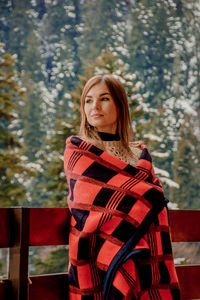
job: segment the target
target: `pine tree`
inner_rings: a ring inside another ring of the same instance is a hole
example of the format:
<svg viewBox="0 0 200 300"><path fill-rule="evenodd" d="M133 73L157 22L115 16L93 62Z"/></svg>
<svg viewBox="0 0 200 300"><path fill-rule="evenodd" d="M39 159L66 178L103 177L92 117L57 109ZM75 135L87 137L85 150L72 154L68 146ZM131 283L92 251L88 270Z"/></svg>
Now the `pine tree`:
<svg viewBox="0 0 200 300"><path fill-rule="evenodd" d="M82 27L82 31L80 36L78 39L79 45L79 55L82 62L92 63L101 53L106 47L111 47L112 51L123 59L128 56L126 45L126 34L127 24L126 20L129 13L129 9L131 5L130 1L113 0L107 1L103 0L101 1L97 1L89 0L82 3L81 9L82 21L81 23Z"/></svg>
<svg viewBox="0 0 200 300"><path fill-rule="evenodd" d="M137 73L141 81L145 83L145 91L149 92L149 101L154 105L160 104L164 99L170 95L171 91L172 73L174 58L176 51L176 47L184 40L180 28L181 25L177 10L175 1L157 1L151 2L144 0L136 2L132 9L131 20L132 29L129 34L128 41L128 47L130 54L130 58L128 61L132 70Z"/></svg>
<svg viewBox="0 0 200 300"><path fill-rule="evenodd" d="M170 195L171 199L178 201L179 207L183 209L195 209L199 208L200 204L199 196L200 184L200 167L199 142L194 133L194 131L192 128L192 123L189 118L188 118L181 128L181 135L179 140L177 150L174 154L173 171L174 175L174 179L179 183L180 187L178 190L171 188L170 191Z"/></svg>
<svg viewBox="0 0 200 300"><path fill-rule="evenodd" d="M31 171L28 167L28 163L27 158L23 154L23 149L16 135L10 129L17 118L14 102L22 96L23 90L17 82L18 74L15 69L15 57L4 52L1 47L0 72L0 177L1 181L0 200L0 206L5 207L22 203L25 199L26 195L26 188L24 184L30 177Z"/></svg>
<svg viewBox="0 0 200 300"><path fill-rule="evenodd" d="M200 92L200 64L199 57L200 41L198 33L200 29L199 15L200 9L196 0L189 3L186 1L180 1L177 10L179 17L179 27L182 37L177 43L175 49L171 85L169 90L171 94L162 105L165 110L165 116L163 124L167 129L166 141L171 144L171 158L172 166L171 170L175 180L180 184L180 189L175 191L171 188L169 192L171 198L176 199L180 207L191 208L199 207L199 186L197 183L199 176L199 170L198 165L199 157L197 149L199 148L199 128L200 104L199 106ZM188 163L189 174L184 171Z"/></svg>
<svg viewBox="0 0 200 300"><path fill-rule="evenodd" d="M37 10L37 17L34 21L34 29L37 34L37 38L39 45L40 56L42 59L42 71L43 77L40 83L37 79L37 84L38 92L40 92L41 104L40 108L42 117L41 124L41 128L46 134L48 138L51 136L54 130L55 120L65 117L65 111L69 110L68 103L64 112L61 108L63 103L62 99L67 90L71 89L74 85L77 79L77 74L79 71L81 66L78 54L78 46L76 38L79 36L80 32L80 15L79 0L68 1L64 0L57 2L46 2L35 3L29 13L29 14L34 15Z"/></svg>
<svg viewBox="0 0 200 300"><path fill-rule="evenodd" d="M25 98L21 106L21 102L14 103L19 117L18 126L15 126L17 130L23 133L20 138L21 142L25 145L26 153L31 160L35 162L35 153L39 150L43 140L44 134L41 130L39 122L42 123L41 108L41 90L39 87L38 82L42 82L44 79L41 66L43 61L41 55L37 33L36 32L34 26L35 19L33 11L31 9L31 2L24 0L20 1L9 1L7 3L2 4L2 8L6 9L6 5L9 10L8 20L6 20L7 24L7 31L8 31L6 43L6 48L9 48L9 52L17 54L16 67L21 74L21 80L26 91ZM38 135L34 135L36 131Z"/></svg>
<svg viewBox="0 0 200 300"><path fill-rule="evenodd" d="M160 140L152 143L153 154L163 155L166 151L166 157L161 160L156 159L156 165L160 168L165 169L176 182L176 178L173 178L174 174L174 167L173 160L177 158L179 140L185 140L181 135L181 128L189 116L191 119L191 125L194 130L196 137L199 135L199 73L199 57L198 53L199 45L199 17L199 7L197 1L187 2L189 1L159 1L152 3L145 0L134 3L136 4L132 8L132 12L130 21L132 25L132 30L128 40L128 48L131 54L129 62L131 69L135 71L139 78L144 84L144 92L149 92L148 100L154 107L159 106L160 115L152 117L152 125L149 131L149 136L153 134L152 126L154 129L154 135ZM166 177L163 181L173 185ZM175 199L175 197L170 197L178 203L181 199ZM166 192L171 194L171 186ZM163 151L158 151L160 145ZM175 195L179 195L177 190Z"/></svg>
<svg viewBox="0 0 200 300"><path fill-rule="evenodd" d="M8 22L9 25L8 30L8 40L6 44L6 49L9 49L10 54L11 53L16 53L18 58L17 62L16 63L16 67L19 72L22 73L23 65L23 50L24 52L27 46L27 39L32 27L32 19L27 13L27 12L30 7L30 2L26 0L22 0L18 1L16 0L12 0L14 1L9 1L10 3L10 14Z"/></svg>
<svg viewBox="0 0 200 300"><path fill-rule="evenodd" d="M42 125L43 121L44 123L42 112L42 102L41 93L42 95L41 83L44 79L41 68L42 60L40 54L39 42L36 35L33 30L29 32L27 39L27 47L22 51L23 59L22 65L23 63L22 81L23 85L26 89L24 105L23 109L19 109L18 111L21 122L21 128L23 131L23 139L25 148L25 152L29 159L33 162L37 161L36 155L39 150L43 144L44 139L46 132Z"/></svg>
<svg viewBox="0 0 200 300"><path fill-rule="evenodd" d="M177 207L177 203L176 199L170 197L169 192L170 188L177 189L179 188L179 184L175 179L173 175L173 167L172 163L173 157L173 152L172 150L173 146L172 142L166 140L167 132L167 128L163 126L163 122L165 110L163 108L161 104L155 111L154 107L154 114L151 115L150 122L150 126L145 130L144 135L144 140L150 151L153 161L154 168L156 176L158 177L162 184L166 195L169 199L170 203L169 202L169 207L173 209Z"/></svg>

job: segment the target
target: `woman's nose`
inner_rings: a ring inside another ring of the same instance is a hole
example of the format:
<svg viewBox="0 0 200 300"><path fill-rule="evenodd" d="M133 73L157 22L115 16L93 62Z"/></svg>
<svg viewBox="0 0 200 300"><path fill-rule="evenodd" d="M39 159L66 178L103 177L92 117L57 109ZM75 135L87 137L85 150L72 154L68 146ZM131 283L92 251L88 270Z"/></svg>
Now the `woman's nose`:
<svg viewBox="0 0 200 300"><path fill-rule="evenodd" d="M95 109L99 109L100 108L100 104L98 100L94 100L93 103L93 108Z"/></svg>

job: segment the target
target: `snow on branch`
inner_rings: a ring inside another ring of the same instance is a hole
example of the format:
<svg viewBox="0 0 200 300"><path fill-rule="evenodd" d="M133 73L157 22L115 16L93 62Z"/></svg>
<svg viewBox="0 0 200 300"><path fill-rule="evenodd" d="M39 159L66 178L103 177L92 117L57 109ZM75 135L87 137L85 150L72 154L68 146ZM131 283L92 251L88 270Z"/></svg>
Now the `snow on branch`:
<svg viewBox="0 0 200 300"><path fill-rule="evenodd" d="M152 153L152 156L159 158L166 158L170 155L169 154L168 152L162 152L152 151L151 155Z"/></svg>
<svg viewBox="0 0 200 300"><path fill-rule="evenodd" d="M164 177L159 177L159 179L160 179L162 183L166 183L169 187L179 188L179 184L172 180L168 178Z"/></svg>

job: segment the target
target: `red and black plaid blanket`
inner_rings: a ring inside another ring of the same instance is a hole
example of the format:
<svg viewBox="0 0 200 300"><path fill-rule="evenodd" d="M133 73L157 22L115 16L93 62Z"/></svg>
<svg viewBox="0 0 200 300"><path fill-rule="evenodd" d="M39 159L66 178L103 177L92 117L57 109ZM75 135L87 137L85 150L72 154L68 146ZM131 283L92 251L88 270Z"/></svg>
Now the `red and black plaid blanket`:
<svg viewBox="0 0 200 300"><path fill-rule="evenodd" d="M169 234L168 215L165 196L159 181L154 174L151 157L146 146L141 144L142 152L138 164L134 167L75 136L67 139L64 157L64 166L69 189L68 200L68 205L71 212L71 218L69 240L69 299L110 299L180 299L177 277L173 262L170 233Z"/></svg>

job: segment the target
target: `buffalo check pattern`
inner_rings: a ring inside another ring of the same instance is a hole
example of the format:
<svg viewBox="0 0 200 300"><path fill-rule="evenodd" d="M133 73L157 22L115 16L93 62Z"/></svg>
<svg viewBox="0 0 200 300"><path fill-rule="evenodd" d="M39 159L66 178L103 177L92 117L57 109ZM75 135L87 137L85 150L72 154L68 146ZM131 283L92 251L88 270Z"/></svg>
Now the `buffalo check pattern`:
<svg viewBox="0 0 200 300"><path fill-rule="evenodd" d="M67 201L71 214L69 242L69 299L75 300L128 299L169 299L180 299L180 295L177 277L173 261L170 232L169 233L168 215L165 198L160 182L155 176L150 155L146 146L141 144L142 152L136 168L130 165L76 136L67 138L64 156L64 167L69 189ZM132 237L134 245L127 257L112 275L111 281L108 273L112 273L111 267L118 258L121 249ZM109 291L104 289L106 280L109 284Z"/></svg>

